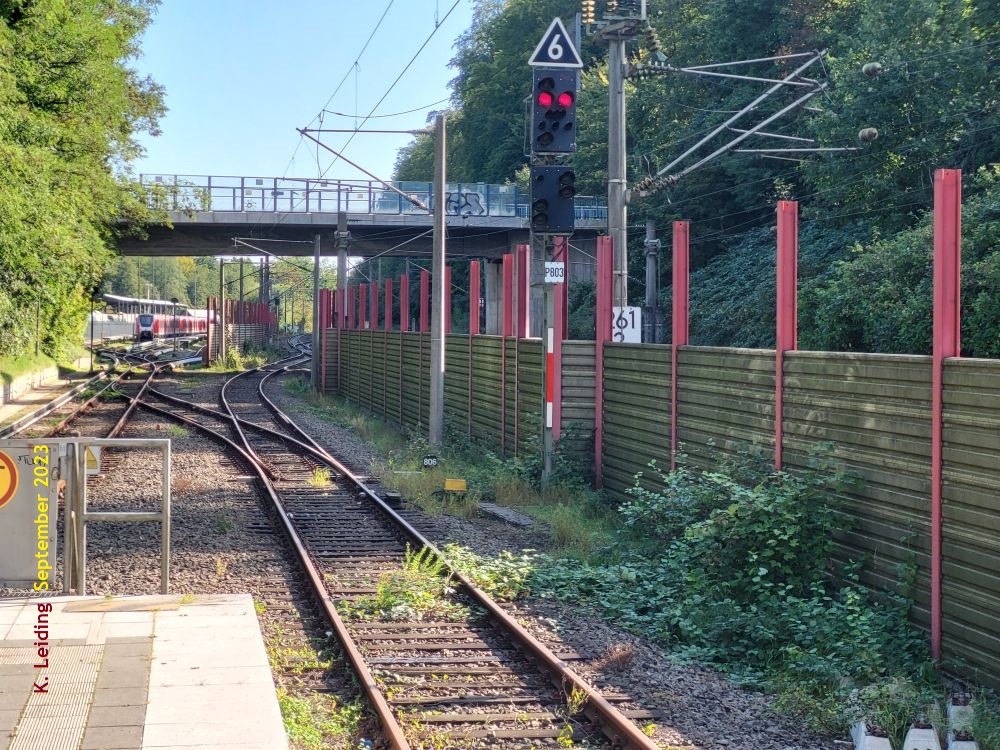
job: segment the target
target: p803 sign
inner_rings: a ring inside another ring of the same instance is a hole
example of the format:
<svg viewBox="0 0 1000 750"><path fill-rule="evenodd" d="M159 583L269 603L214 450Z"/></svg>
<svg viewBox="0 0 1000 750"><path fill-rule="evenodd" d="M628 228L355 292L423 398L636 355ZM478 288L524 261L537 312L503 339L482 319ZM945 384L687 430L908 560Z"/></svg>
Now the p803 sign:
<svg viewBox="0 0 1000 750"><path fill-rule="evenodd" d="M566 279L566 270L565 263L560 262L546 261L544 268L544 277L543 282L546 284L557 284L564 283Z"/></svg>

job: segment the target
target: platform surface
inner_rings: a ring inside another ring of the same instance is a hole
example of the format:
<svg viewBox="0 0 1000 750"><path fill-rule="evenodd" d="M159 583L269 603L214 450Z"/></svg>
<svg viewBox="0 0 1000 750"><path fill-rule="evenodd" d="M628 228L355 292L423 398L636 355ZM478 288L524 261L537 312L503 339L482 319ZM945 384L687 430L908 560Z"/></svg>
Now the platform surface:
<svg viewBox="0 0 1000 750"><path fill-rule="evenodd" d="M210 596L86 597L56 597L40 599L0 599L0 750L248 750L287 750L288 746L265 649L250 595L214 595ZM52 612L39 611L50 604Z"/></svg>

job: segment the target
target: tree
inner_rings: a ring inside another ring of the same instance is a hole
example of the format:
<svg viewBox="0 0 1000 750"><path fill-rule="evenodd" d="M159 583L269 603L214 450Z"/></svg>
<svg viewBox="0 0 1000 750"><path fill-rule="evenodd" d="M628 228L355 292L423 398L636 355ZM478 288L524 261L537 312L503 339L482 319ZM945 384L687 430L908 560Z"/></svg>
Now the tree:
<svg viewBox="0 0 1000 750"><path fill-rule="evenodd" d="M112 226L119 217L146 215L138 193L130 187L127 177L128 162L141 152L134 135L143 130L154 132L163 109L161 88L148 79L141 79L126 63L138 53L137 40L148 23L155 3L150 0L5 0L0 3L0 175L0 354L15 355L25 352L30 341L36 301L40 304L43 331L42 348L48 354L60 355L78 335L93 293L111 257Z"/></svg>

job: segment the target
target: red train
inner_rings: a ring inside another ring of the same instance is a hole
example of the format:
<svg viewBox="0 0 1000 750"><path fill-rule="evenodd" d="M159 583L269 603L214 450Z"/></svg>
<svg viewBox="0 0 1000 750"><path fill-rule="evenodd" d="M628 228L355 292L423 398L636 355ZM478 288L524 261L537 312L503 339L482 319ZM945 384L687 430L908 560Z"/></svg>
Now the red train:
<svg viewBox="0 0 1000 750"><path fill-rule="evenodd" d="M166 314L143 313L136 315L135 336L138 341L153 340L159 338L207 334L210 311L202 309L185 309L183 314L174 315Z"/></svg>

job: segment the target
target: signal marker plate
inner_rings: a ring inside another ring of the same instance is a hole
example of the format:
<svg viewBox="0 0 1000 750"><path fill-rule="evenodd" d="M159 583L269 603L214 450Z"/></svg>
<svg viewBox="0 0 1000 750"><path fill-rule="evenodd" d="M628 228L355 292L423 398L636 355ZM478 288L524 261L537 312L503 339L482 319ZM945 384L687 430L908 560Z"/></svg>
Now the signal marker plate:
<svg viewBox="0 0 1000 750"><path fill-rule="evenodd" d="M583 68L583 63L561 19L557 17L553 20L537 46L528 62L529 66L556 68Z"/></svg>

